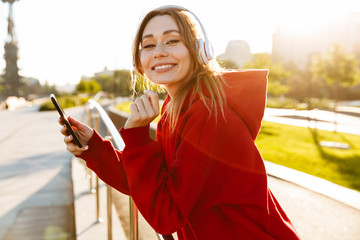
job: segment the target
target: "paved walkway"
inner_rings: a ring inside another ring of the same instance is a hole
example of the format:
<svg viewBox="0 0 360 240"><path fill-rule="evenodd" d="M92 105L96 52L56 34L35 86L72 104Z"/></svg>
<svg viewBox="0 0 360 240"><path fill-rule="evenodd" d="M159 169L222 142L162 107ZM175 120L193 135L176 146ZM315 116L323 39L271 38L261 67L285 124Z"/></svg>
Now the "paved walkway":
<svg viewBox="0 0 360 240"><path fill-rule="evenodd" d="M95 192L96 186L96 176L92 173L92 192L90 188L90 175L85 166L83 160L76 158L72 158L72 176L74 187L75 213L76 213L76 235L78 240L90 240L109 239L108 234L114 239L121 240L125 240L127 239L114 205L111 206L111 217L109 220L108 217L107 200L107 187L100 179L99 184L99 212L97 212L97 197ZM116 200L116 196L112 197ZM109 225L112 228L109 230Z"/></svg>
<svg viewBox="0 0 360 240"><path fill-rule="evenodd" d="M105 185L100 181L100 215L105 222L96 224L95 195L88 192L89 184L84 167L76 160L71 161L73 156L66 152L57 122L58 117L56 112L37 113L34 108L25 108L12 111L0 111L1 124L0 129L0 236L0 240L47 239L75 239L75 235L80 239L107 239L107 226L105 214ZM331 239L360 239L360 211L358 207L358 192L345 189L329 183L289 169L266 163L269 174L277 177L269 177L269 183L270 187L294 223L303 239ZM113 216L114 239L123 239L124 235L120 222ZM76 108L65 111L69 114L79 118L81 109ZM319 194L324 188L329 190ZM305 188L298 185L306 184ZM284 181L280 178L284 178L290 181ZM351 194L345 197L345 192ZM337 197L344 197L336 201ZM76 233L74 228L76 219Z"/></svg>
<svg viewBox="0 0 360 240"><path fill-rule="evenodd" d="M333 131L335 130L339 132L348 133L353 134L360 135L360 112L359 108L353 107L339 107L337 113L321 110L316 110L306 111L308 110L299 111L291 109L276 109L266 108L265 113L264 120L274 122L285 124L290 124L295 126L315 128L324 130ZM312 120L308 120L309 117Z"/></svg>
<svg viewBox="0 0 360 240"><path fill-rule="evenodd" d="M74 213L70 161L70 154L64 151L62 139L58 134L57 117L55 112L37 113L34 108L25 108L12 111L0 111L0 128L1 135L0 142L0 239L7 240L17 240L24 239L28 240L55 239L74 239L75 235L73 226L74 222Z"/></svg>

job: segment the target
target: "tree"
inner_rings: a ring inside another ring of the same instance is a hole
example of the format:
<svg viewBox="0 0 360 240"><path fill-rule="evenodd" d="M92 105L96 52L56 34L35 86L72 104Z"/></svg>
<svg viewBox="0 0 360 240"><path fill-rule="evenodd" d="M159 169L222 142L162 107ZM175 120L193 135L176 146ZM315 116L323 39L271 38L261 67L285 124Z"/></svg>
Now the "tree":
<svg viewBox="0 0 360 240"><path fill-rule="evenodd" d="M52 93L54 94L57 94L56 86L53 84L54 85L49 85L48 81L45 81L45 83L42 87L43 91L43 95L44 94L48 95Z"/></svg>
<svg viewBox="0 0 360 240"><path fill-rule="evenodd" d="M87 91L86 80L82 78L78 84L76 86L76 92L81 93L85 93Z"/></svg>
<svg viewBox="0 0 360 240"><path fill-rule="evenodd" d="M102 90L101 86L96 80L92 79L87 83L88 85L88 91L90 94L94 94Z"/></svg>
<svg viewBox="0 0 360 240"><path fill-rule="evenodd" d="M114 80L113 75L106 75L105 74L98 76L94 76L94 79L100 84L103 91L110 93L114 93Z"/></svg>
<svg viewBox="0 0 360 240"><path fill-rule="evenodd" d="M289 87L287 84L287 80L291 73L285 69L281 63L272 61L272 55L267 53L259 53L253 55L253 60L245 64L244 67L246 69L269 69L269 73L268 80L269 78L268 87L268 92L275 96L279 96L285 94L289 92Z"/></svg>
<svg viewBox="0 0 360 240"><path fill-rule="evenodd" d="M5 88L1 85L0 86L0 96L5 92Z"/></svg>
<svg viewBox="0 0 360 240"><path fill-rule="evenodd" d="M328 86L332 89L333 98L335 103L334 106L334 111L336 115L336 111L339 97L339 91L340 87L349 87L353 86L359 82L360 80L359 62L353 54L346 53L343 47L337 44L334 44L329 51L322 55L316 56L314 61L313 61L311 70L314 78L319 78L325 81ZM337 118L335 115L335 132L337 127Z"/></svg>
<svg viewBox="0 0 360 240"><path fill-rule="evenodd" d="M131 82L131 74L129 70L115 70L113 76L114 87L114 91L117 95L124 96L129 96L131 92L130 90Z"/></svg>
<svg viewBox="0 0 360 240"><path fill-rule="evenodd" d="M85 93L94 94L102 90L101 85L94 79L87 80L83 79L82 78L78 84L77 84L76 88L76 92L81 93Z"/></svg>
<svg viewBox="0 0 360 240"><path fill-rule="evenodd" d="M329 51L322 55L317 55L313 61L311 68L313 78L317 78L325 81L325 82L332 90L333 98L335 102L334 106L334 110L336 110L338 99L339 101L339 93L340 87L350 87L355 85L360 81L360 77L359 62L356 58L355 55L346 53L343 47L337 44L334 44Z"/></svg>

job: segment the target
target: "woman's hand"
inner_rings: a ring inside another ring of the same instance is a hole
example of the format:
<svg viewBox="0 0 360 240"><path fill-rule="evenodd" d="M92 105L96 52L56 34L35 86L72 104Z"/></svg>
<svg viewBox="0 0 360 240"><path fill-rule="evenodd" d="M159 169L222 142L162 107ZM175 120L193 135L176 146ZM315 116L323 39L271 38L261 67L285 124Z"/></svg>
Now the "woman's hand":
<svg viewBox="0 0 360 240"><path fill-rule="evenodd" d="M88 147L87 145L94 133L93 129L71 117L68 117L68 121L72 126L80 141L80 143L84 146L80 149L76 144L72 142L74 138L70 135L68 130L65 124L64 125L61 119L62 118L59 118L59 122L62 127L60 131L65 137L64 136L64 141L66 145L67 150L73 154L79 156L85 151L89 148Z"/></svg>
<svg viewBox="0 0 360 240"><path fill-rule="evenodd" d="M134 103L132 103L130 107L131 113L130 117L128 119L125 124L124 128L126 129L130 128L141 127L149 125L159 114L159 100L158 95L154 92L150 90L145 90L143 95L139 98L136 99Z"/></svg>

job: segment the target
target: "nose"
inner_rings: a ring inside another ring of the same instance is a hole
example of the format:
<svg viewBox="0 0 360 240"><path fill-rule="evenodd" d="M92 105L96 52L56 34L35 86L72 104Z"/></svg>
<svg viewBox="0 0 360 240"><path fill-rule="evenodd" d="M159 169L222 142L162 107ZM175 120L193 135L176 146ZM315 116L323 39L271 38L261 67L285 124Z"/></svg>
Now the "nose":
<svg viewBox="0 0 360 240"><path fill-rule="evenodd" d="M165 47L162 43L161 43L157 44L157 45L154 51L153 56L155 58L165 57L169 54L168 53Z"/></svg>

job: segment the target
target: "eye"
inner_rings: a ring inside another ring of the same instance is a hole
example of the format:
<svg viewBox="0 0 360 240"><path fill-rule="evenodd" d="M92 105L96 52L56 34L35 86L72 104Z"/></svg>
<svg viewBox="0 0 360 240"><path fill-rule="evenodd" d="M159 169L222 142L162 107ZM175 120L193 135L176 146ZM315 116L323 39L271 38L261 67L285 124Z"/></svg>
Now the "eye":
<svg viewBox="0 0 360 240"><path fill-rule="evenodd" d="M174 45L179 42L181 41L177 39L172 39L166 42L167 45Z"/></svg>
<svg viewBox="0 0 360 240"><path fill-rule="evenodd" d="M144 49L151 49L155 47L155 44L147 44L142 47Z"/></svg>

